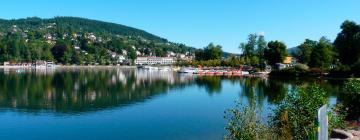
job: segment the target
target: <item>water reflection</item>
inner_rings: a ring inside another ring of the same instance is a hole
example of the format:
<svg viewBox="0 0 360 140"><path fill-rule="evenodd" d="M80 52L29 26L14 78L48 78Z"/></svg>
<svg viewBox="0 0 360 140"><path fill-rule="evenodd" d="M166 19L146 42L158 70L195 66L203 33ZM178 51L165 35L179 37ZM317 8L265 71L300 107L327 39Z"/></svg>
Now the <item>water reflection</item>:
<svg viewBox="0 0 360 140"><path fill-rule="evenodd" d="M32 112L47 111L61 113L75 113L100 110L102 109L129 105L145 101L159 95L165 95L169 90L179 88L185 88L192 85L196 85L201 88L205 89L209 96L222 93L224 81L229 81L233 84L239 84L241 90L238 97L246 99L249 106L256 106L257 103L262 108L265 103L276 104L280 102L290 90L296 86L300 86L317 83L326 89L332 95L336 95L339 91L339 85L342 82L312 79L291 79L255 78L204 76L197 77L192 75L186 75L169 72L149 71L129 69L106 68L102 69L95 68L93 69L83 69L32 70L17 71L3 69L0 73L0 108L5 109L15 109L23 111Z"/></svg>
<svg viewBox="0 0 360 140"><path fill-rule="evenodd" d="M30 70L20 73L13 71L7 71L0 73L0 108L11 108L20 109L24 111L36 111L51 110L57 112L79 112L96 110L110 107L126 105L144 101L157 95L166 93L169 89L176 88L189 83L193 77L176 77L175 73L165 72L140 71L128 69L61 69L56 71Z"/></svg>

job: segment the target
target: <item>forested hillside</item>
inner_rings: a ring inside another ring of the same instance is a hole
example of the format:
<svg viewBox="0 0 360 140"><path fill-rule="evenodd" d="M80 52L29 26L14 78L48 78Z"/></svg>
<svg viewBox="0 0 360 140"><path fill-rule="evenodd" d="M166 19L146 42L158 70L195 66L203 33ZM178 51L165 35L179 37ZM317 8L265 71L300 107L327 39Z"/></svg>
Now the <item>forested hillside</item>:
<svg viewBox="0 0 360 140"><path fill-rule="evenodd" d="M9 20L4 20L0 19L0 62L10 61L17 62L28 62L36 60L53 60L59 63L66 64L90 64L95 63L104 64L117 63L120 57L129 60L133 60L138 56L166 56L170 52L173 54L179 54L192 55L195 49L181 44L169 42L165 39L149 33L145 31L118 24L99 21L82 18L72 17L57 17L49 19L43 19L34 17L32 18Z"/></svg>

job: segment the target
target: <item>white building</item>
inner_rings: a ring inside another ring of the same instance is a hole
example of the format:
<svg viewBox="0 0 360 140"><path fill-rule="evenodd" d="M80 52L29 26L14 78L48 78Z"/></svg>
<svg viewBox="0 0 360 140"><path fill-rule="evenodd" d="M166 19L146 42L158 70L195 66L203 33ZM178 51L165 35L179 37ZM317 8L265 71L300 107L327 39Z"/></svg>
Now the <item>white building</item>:
<svg viewBox="0 0 360 140"><path fill-rule="evenodd" d="M74 47L73 45L74 49L79 50L80 48L80 46L74 45Z"/></svg>
<svg viewBox="0 0 360 140"><path fill-rule="evenodd" d="M168 51L167 54L168 57L175 57L176 55L174 52L170 51Z"/></svg>
<svg viewBox="0 0 360 140"><path fill-rule="evenodd" d="M122 50L122 53L123 55L127 55L127 51L126 50Z"/></svg>
<svg viewBox="0 0 360 140"><path fill-rule="evenodd" d="M171 65L175 63L176 63L176 58L174 57L137 57L136 61L135 59L135 64L138 65L153 65L157 64L164 65Z"/></svg>
<svg viewBox="0 0 360 140"><path fill-rule="evenodd" d="M142 56L142 53L140 51L136 51L136 55L138 56Z"/></svg>
<svg viewBox="0 0 360 140"><path fill-rule="evenodd" d="M125 62L126 59L124 55L119 55L117 56L118 60L117 59L118 63L122 63Z"/></svg>

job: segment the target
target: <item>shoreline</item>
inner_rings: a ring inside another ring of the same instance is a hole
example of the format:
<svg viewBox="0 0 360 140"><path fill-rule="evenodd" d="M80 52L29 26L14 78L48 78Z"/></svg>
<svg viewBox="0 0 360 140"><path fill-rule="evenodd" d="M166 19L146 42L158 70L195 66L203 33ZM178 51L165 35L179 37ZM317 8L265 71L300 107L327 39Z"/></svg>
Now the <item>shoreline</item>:
<svg viewBox="0 0 360 140"><path fill-rule="evenodd" d="M289 77L283 76L279 76L269 75L270 78L278 78L289 79L298 78L305 79L309 78L314 79L329 80L360 80L360 78L344 77L345 78L337 77L325 77L327 76L323 77L309 76L289 76L291 77L287 76Z"/></svg>
<svg viewBox="0 0 360 140"><path fill-rule="evenodd" d="M137 68L137 66L115 66L99 65L90 65L86 66L84 65L85 66L77 65L57 65L53 67L40 67L36 68L36 67L13 66L0 66L0 69L56 69L61 68L59 69L64 68Z"/></svg>

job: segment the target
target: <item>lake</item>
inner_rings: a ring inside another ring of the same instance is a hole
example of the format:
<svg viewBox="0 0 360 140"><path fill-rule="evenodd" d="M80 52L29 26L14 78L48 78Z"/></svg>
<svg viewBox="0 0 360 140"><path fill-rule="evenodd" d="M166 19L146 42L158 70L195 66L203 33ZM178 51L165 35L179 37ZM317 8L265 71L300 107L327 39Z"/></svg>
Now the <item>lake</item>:
<svg viewBox="0 0 360 140"><path fill-rule="evenodd" d="M257 109L261 111L264 117L270 114L272 109L296 86L316 83L327 89L331 103L335 103L338 92L342 82L338 81L313 79L288 79L266 78L222 77L215 76L209 77L169 72L149 71L133 69L113 68L62 68L54 70L18 70L0 69L0 139L7 139L96 139L124 139L128 140L151 139L159 140L164 139L222 139L226 133L225 126L227 122L224 118L224 111L236 106L236 101L244 105L256 105Z"/></svg>

